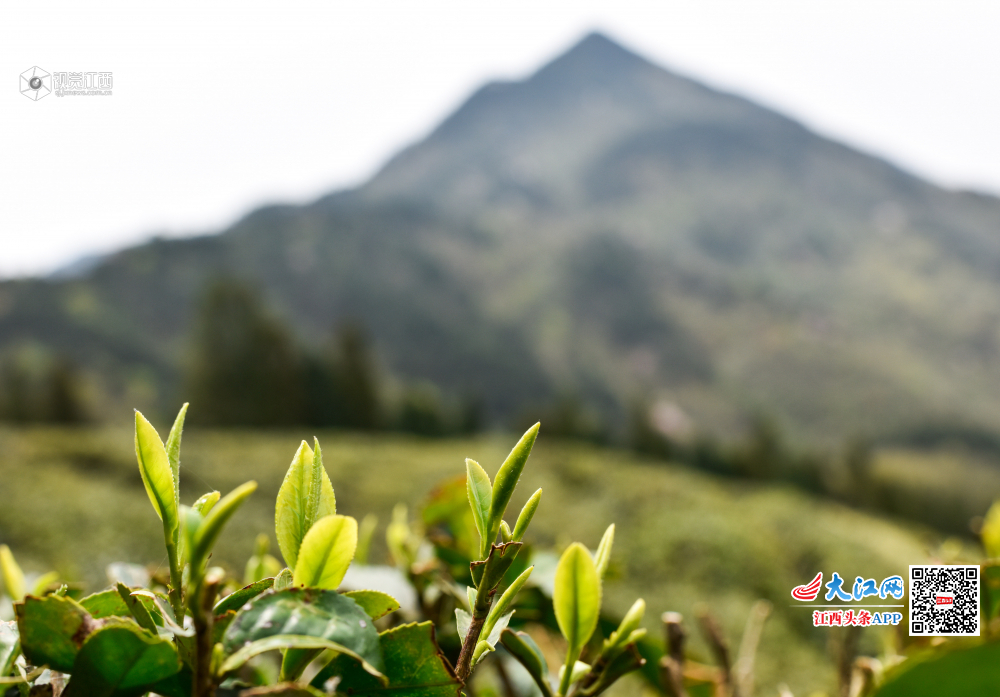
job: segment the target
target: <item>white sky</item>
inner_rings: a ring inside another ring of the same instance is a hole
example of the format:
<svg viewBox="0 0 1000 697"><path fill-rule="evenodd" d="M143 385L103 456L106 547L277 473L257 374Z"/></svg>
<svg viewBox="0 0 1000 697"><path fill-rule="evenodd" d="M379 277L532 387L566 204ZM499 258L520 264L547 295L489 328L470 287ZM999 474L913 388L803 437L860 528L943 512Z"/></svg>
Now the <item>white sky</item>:
<svg viewBox="0 0 1000 697"><path fill-rule="evenodd" d="M364 180L400 147L422 136L487 78L522 78L596 28L660 64L779 109L825 134L882 155L939 183L1000 193L1000 3L989 0L684 0L657 2L520 0L263 2L65 2L5 0L0 8L0 156L0 277L48 272L87 253L114 249L158 234L179 235L218 230L257 205L271 201L303 201ZM19 94L18 75L35 64L49 71L112 71L112 97L47 97L34 103Z"/></svg>

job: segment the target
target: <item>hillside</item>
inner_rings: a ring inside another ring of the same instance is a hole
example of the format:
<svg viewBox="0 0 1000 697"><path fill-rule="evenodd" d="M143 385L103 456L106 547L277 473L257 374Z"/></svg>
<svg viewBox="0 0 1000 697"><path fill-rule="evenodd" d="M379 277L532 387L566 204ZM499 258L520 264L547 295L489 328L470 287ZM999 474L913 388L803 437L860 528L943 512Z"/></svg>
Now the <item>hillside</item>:
<svg viewBox="0 0 1000 697"><path fill-rule="evenodd" d="M263 207L215 236L156 241L112 255L78 277L0 283L0 353L31 348L68 354L87 371L89 383L103 403L174 408L195 304L211 278L228 275L260 285L273 311L291 323L304 345L318 345L337 322L353 317L368 326L385 371L401 379L429 379L453 394L478 394L494 421L508 421L565 393L576 393L611 422L621 422L625 407L636 398L673 400L705 430L733 431L751 411L771 412L800 437L831 440L862 433L875 435L940 420L1000 430L1000 282L1000 200L940 189L887 163L827 139L751 101L714 90L654 65L595 33L523 81L486 84L427 137L394 157L368 184L303 205Z"/></svg>
<svg viewBox="0 0 1000 697"><path fill-rule="evenodd" d="M595 547L608 523L616 523L615 548L603 606L614 615L624 613L636 596L648 602L647 623L652 635L659 636L658 617L665 610L681 611L691 623L697 603L709 603L734 645L741 635L750 606L761 597L775 606L761 639L758 667L760 694L776 694L776 685L784 681L799 695L834 686L833 662L828 655L829 631L811 626L809 610L790 606L789 590L821 571L883 578L939 552L940 539L928 531L865 514L788 488L735 482L610 450L554 440L541 435L511 504L517 509L537 486L545 489L528 541L540 548L561 547L575 539ZM144 493L128 429L0 429L0 484L6 494L0 512L0 540L9 545L30 574L54 569L94 590L105 585L104 565L123 560L156 566L165 562L159 522ZM493 474L508 451L510 437L447 441L327 432L318 434L337 499L338 512L360 518L373 511L380 519L370 561L385 564L384 532L395 503L407 503L414 518L434 485L463 474L463 458L473 456ZM260 486L222 534L213 562L239 572L252 552L252 541L259 532L273 535L275 496L300 437L313 435L303 430L271 433L194 431L185 431L181 479L181 501L190 502L213 487L225 492L251 478ZM879 654L890 637L871 627L862 636L862 650ZM690 625L693 657L709 657L700 636ZM953 540L941 550L962 551Z"/></svg>

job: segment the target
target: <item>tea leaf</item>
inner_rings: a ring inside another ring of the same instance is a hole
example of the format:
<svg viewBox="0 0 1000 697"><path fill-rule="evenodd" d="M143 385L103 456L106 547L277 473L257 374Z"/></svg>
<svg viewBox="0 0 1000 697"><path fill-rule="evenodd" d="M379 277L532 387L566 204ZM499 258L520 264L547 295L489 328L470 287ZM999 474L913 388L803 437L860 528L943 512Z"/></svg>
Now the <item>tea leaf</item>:
<svg viewBox="0 0 1000 697"><path fill-rule="evenodd" d="M344 647L354 656L380 673L382 665L378 636L372 620L354 600L330 590L292 588L282 591L269 591L244 606L226 632L223 641L224 651L234 654L224 664L224 669L231 670L263 650L259 642L290 634L299 635L298 639L314 639L334 643L340 647ZM272 648L307 649L338 648L319 643L298 643L276 640L279 645ZM245 652L247 642L259 644L253 651ZM236 654L242 655L238 661Z"/></svg>
<svg viewBox="0 0 1000 697"><path fill-rule="evenodd" d="M321 453L313 451L303 440L292 460L278 493L275 512L275 527L279 548L286 564L292 569L296 566L300 546L311 525L322 518L336 513L335 495L328 476L322 464Z"/></svg>
<svg viewBox="0 0 1000 697"><path fill-rule="evenodd" d="M330 515L318 521L306 535L302 542L292 580L295 586L334 590L339 586L353 558L357 545L357 523L354 518L337 515Z"/></svg>
<svg viewBox="0 0 1000 697"><path fill-rule="evenodd" d="M232 593L219 601L213 609L213 614L220 615L230 610L238 610L251 600L274 586L275 578L266 578L248 585Z"/></svg>
<svg viewBox="0 0 1000 697"><path fill-rule="evenodd" d="M184 403L179 411L170 431L165 446L174 481L175 495L175 500L179 502L179 481L180 451L181 441L185 417L188 407L188 403Z"/></svg>
<svg viewBox="0 0 1000 697"><path fill-rule="evenodd" d="M164 529L175 535L178 528L178 505L174 478L169 458L162 442L156 431L140 412L135 411L135 449L141 476L148 496L157 514L164 523Z"/></svg>
<svg viewBox="0 0 1000 697"><path fill-rule="evenodd" d="M528 579L534 568L533 566L527 569L518 576L510 585L502 595L491 607L483 626L481 636L488 637L493 633L494 628L497 624L498 620L507 613L516 596ZM495 645L496 640L492 640L491 646Z"/></svg>
<svg viewBox="0 0 1000 697"><path fill-rule="evenodd" d="M352 599L367 613L372 620L376 620L386 615L399 609L400 605L398 601L390 595L377 590L355 590L341 594Z"/></svg>
<svg viewBox="0 0 1000 697"><path fill-rule="evenodd" d="M238 487L223 498L215 505L204 519L194 536L194 547L191 554L191 560L192 566L199 566L207 557L214 545L222 529L238 508L257 488L256 482L250 481Z"/></svg>
<svg viewBox="0 0 1000 697"><path fill-rule="evenodd" d="M493 495L488 518L489 522L489 529L488 538L490 543L494 542L499 529L500 523L520 476L527 461L541 425L537 422L521 438L512 450L496 475L493 487Z"/></svg>
<svg viewBox="0 0 1000 697"><path fill-rule="evenodd" d="M26 586L24 574L14 557L8 545L0 545L0 573L6 593L13 601L18 601L25 597L26 591Z"/></svg>
<svg viewBox="0 0 1000 697"><path fill-rule="evenodd" d="M436 642L434 626L431 622L398 626L383 633L378 637L385 666L384 672L389 684L380 683L370 675L360 670L357 664L344 657L337 657L314 677L311 683L313 687L320 688L332 677L337 676L341 678L337 687L338 693L408 697L455 697L459 696L460 682L441 652Z"/></svg>
<svg viewBox="0 0 1000 697"><path fill-rule="evenodd" d="M615 524L610 524L603 536L596 551L594 556L594 560L599 576L603 578L609 562L614 540Z"/></svg>
<svg viewBox="0 0 1000 697"><path fill-rule="evenodd" d="M581 543L573 543L563 553L557 566L553 599L554 610L559 628L567 642L567 662L575 661L596 627L601 603L601 588L600 579L592 558L587 549ZM567 683L561 685L560 694L566 694Z"/></svg>
<svg viewBox="0 0 1000 697"><path fill-rule="evenodd" d="M221 495L219 491L213 491L203 495L196 500L192 507L196 511L203 516L207 515L219 500Z"/></svg>
<svg viewBox="0 0 1000 697"><path fill-rule="evenodd" d="M177 652L172 643L145 632L129 621L117 620L94 631L81 648L72 667L72 676L64 697L109 697L121 695L141 695L154 684L179 672L181 667Z"/></svg>
<svg viewBox="0 0 1000 697"><path fill-rule="evenodd" d="M79 648L90 633L99 626L81 605L70 598L51 595L42 598L29 597L14 606L23 653L31 665L46 665L61 672L71 672Z"/></svg>
<svg viewBox="0 0 1000 697"><path fill-rule="evenodd" d="M528 500L523 507L519 515L512 533L512 540L521 542L540 501L542 494L542 490L540 487Z"/></svg>
<svg viewBox="0 0 1000 697"><path fill-rule="evenodd" d="M495 539L495 532L492 539L489 535L489 520L492 497L492 486L488 475L478 463L470 459L466 459L467 473L467 489L470 506L472 510L475 524L480 536L480 556L484 558L490 545Z"/></svg>
<svg viewBox="0 0 1000 697"><path fill-rule="evenodd" d="M552 692L548 682L548 665L543 653L531 637L525 633L506 629L501 634L500 642L525 668L535 681L545 697L551 697Z"/></svg>

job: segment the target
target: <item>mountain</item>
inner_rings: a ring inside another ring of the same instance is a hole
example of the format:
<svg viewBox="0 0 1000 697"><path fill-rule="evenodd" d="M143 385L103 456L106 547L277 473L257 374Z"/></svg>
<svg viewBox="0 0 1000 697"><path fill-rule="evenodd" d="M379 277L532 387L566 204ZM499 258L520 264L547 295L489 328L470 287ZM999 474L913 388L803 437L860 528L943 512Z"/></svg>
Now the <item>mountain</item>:
<svg viewBox="0 0 1000 697"><path fill-rule="evenodd" d="M158 240L114 254L70 277L0 283L0 351L33 350L65 353L85 368L94 398L103 404L176 401L194 309L209 280L232 276L259 285L272 311L293 325L302 344L317 346L339 320L358 319L369 329L384 370L400 380L429 379L450 393L479 395L493 420L508 421L565 393L577 395L606 419L619 423L632 400L669 399L705 430L732 431L751 413L769 413L802 437L828 439L889 432L939 421L1000 430L1000 236L1000 199L939 188L886 162L820 136L779 113L664 70L599 34L593 34L523 81L487 83L424 139L401 152L366 184L301 206L271 206L256 210L220 234L184 240Z"/></svg>

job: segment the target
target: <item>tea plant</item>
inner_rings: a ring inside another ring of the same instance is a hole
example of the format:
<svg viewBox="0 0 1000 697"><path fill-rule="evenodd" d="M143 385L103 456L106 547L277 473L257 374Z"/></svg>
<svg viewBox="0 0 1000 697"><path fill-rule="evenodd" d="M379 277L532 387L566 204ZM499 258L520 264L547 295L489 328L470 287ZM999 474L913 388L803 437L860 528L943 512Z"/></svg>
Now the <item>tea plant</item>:
<svg viewBox="0 0 1000 697"><path fill-rule="evenodd" d="M224 527L258 486L251 480L225 495L210 491L188 506L180 503L180 450L187 404L183 405L165 442L141 413L135 413L135 448L141 479L162 528L168 568L165 578L148 586L118 582L112 587L82 598L50 573L28 590L23 573L7 547L0 545L0 574L14 605L16 622L0 624L0 685L13 685L21 696L47 694L71 697L132 697L151 693L168 697L208 697L223 689L247 695L340 695L359 694L431 697L462 694L479 664L501 644L525 668L545 697L600 695L622 676L645 665L637 646L646 632L639 627L646 605L639 599L614 631L595 649L592 638L599 624L603 577L611 554L615 527L610 527L593 555L579 542L567 547L558 562L550 605L566 644L566 660L556 676L549 676L547 660L529 634L508 627L533 571L521 557L526 532L543 495L539 489L528 500L511 526L504 516L538 434L537 423L519 440L492 480L478 462L466 461L465 491L478 539L439 565L422 559L428 541L410 527L405 509L400 509L386 532L390 551L417 591L425 616L451 628L442 594L428 591L444 589L451 599L460 646L454 668L439 645L434 621L399 623L401 602L380 590L338 591L361 545L364 557L375 521L366 518L360 534L356 519L336 513L336 497L325 467L319 442L300 444L279 490L275 508L275 533L285 567L268 553L267 538L259 539L245 572L246 585L236 588L223 569L211 565L212 552ZM280 667L269 672L267 655L280 655ZM468 581L464 593L457 592L457 579ZM591 663L581 661L588 646ZM437 548L447 558L447 545Z"/></svg>

